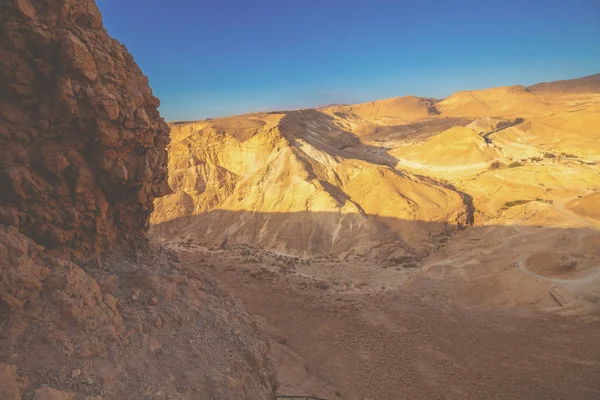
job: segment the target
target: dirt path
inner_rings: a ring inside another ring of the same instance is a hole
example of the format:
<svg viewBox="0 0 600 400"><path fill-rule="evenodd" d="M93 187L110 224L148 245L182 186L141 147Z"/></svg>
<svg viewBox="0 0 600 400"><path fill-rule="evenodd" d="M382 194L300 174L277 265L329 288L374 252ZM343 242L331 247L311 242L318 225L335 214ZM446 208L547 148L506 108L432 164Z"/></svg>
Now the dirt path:
<svg viewBox="0 0 600 400"><path fill-rule="evenodd" d="M330 399L334 390L343 398L352 400L419 399L600 399L600 341L596 339L600 328L600 316L581 319L536 313L519 309L503 310L463 309L437 298L436 293L387 291L372 294L338 293L335 289L292 274L258 273L260 267L239 263L234 254L221 253L213 257L209 253L187 252L181 255L186 262L202 265L213 264L212 273L228 291L242 300L246 308L268 327L266 336L280 349L282 344L301 357L307 376L282 373L289 379L310 379L323 385L314 385L311 393L290 393L316 395ZM289 391L301 387L304 391L309 390L303 382L282 382ZM333 389L326 392L318 391L325 386Z"/></svg>

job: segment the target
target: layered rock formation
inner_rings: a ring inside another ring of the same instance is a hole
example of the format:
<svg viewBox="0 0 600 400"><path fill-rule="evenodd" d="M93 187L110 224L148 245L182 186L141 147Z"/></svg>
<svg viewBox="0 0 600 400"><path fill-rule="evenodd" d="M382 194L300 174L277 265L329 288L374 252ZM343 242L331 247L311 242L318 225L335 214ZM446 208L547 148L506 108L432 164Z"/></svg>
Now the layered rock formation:
<svg viewBox="0 0 600 400"><path fill-rule="evenodd" d="M316 109L268 112L173 124L169 159L171 194L158 199L152 219L152 232L163 238L196 241L205 245L226 248L228 244L244 244L294 256L312 257L331 253L343 258L357 256L392 258L403 256L421 257L433 248L442 235L474 222L475 208L500 211L504 202L496 203L490 193L506 192L508 202L525 198L542 198L549 189L537 181L521 193L503 179L490 178L495 183L481 182L496 174L511 175L511 181L526 175L523 170L511 170L526 163L539 163L557 155L574 159L586 167L577 172L581 185L591 189L597 187L595 171L591 167L598 161L597 129L599 117L595 85L598 75L568 81L527 87L520 85L458 92L442 100L406 96L353 105L337 105ZM549 95L550 88L560 88L560 96ZM472 202L473 193L477 193L479 205ZM553 168L551 173L564 174ZM591 93L580 93L582 88Z"/></svg>
<svg viewBox="0 0 600 400"><path fill-rule="evenodd" d="M147 80L125 48L109 36L103 27L101 16L93 1L46 0L42 1L14 0L0 3L0 186L0 222L18 227L19 231L48 248L73 250L78 256L104 250L116 242L128 241L145 231L155 198L168 193L166 145L169 141L168 128L157 111L159 100L153 96Z"/></svg>
<svg viewBox="0 0 600 400"><path fill-rule="evenodd" d="M103 27L100 13L92 0L12 0L0 2L0 399L55 399L274 399L277 384L267 356L267 347L259 338L253 320L193 265L182 264L173 253L143 241L155 198L168 193L166 148L170 130L158 113L159 100L152 95L148 82L123 45L109 37ZM133 252L142 242L144 251Z"/></svg>
<svg viewBox="0 0 600 400"><path fill-rule="evenodd" d="M287 254L309 257L331 253L341 257L392 257L408 255L421 256L429 247L432 238L473 222L468 198L447 185L386 166L387 159L394 160L382 148L362 146L358 138L330 115L316 110L301 110L284 113L262 113L172 126L172 143L170 147L170 182L175 194L158 199L156 211L152 216L153 232L166 238L192 238L209 245L224 246L228 244L241 243ZM370 159L371 155L378 155L379 159Z"/></svg>

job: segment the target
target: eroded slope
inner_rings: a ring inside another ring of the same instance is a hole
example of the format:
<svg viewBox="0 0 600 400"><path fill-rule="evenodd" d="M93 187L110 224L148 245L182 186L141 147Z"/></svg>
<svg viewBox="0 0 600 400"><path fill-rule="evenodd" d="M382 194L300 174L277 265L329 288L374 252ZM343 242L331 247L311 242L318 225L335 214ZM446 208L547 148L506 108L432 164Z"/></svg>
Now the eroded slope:
<svg viewBox="0 0 600 400"><path fill-rule="evenodd" d="M355 256L399 255L424 252L431 237L470 223L470 206L460 193L446 185L403 172L369 159L355 149L362 144L356 136L342 127L333 117L315 110L302 110L279 114L255 114L199 123L173 125L170 151L171 185L175 193L156 202L157 211L153 216L154 230L164 237L193 237L209 244L245 243L279 252L307 256L332 253L342 257ZM241 134L235 130L245 123L249 132Z"/></svg>

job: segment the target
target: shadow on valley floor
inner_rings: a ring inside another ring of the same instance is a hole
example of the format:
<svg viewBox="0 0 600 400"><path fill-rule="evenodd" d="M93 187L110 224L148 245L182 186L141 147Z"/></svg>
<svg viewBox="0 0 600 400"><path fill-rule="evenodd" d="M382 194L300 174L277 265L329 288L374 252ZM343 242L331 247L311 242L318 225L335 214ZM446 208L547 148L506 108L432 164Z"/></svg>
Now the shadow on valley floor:
<svg viewBox="0 0 600 400"><path fill-rule="evenodd" d="M433 255L439 255L443 263L473 263L476 259L480 261L506 258L507 264L530 260L533 265L532 273L558 279L578 279L585 275L585 271L600 266L600 230L595 228L595 222L591 219L589 227L567 228L529 224L525 221L518 225L465 226L464 224L433 221L410 220L355 213L315 212L271 213L243 211L214 210L203 214L186 216L154 224L150 231L151 235L169 240L190 240L210 247L225 249L233 245L242 244L282 254L307 258L325 255L333 255L339 258L350 259L362 258L379 260L405 258L410 261L420 261Z"/></svg>
<svg viewBox="0 0 600 400"><path fill-rule="evenodd" d="M317 212L308 211L283 213L219 210L213 210L202 214L186 216L154 224L151 228L151 234L158 235L164 238L192 237L200 242L223 247L236 243L252 245L285 254L307 256L331 253L346 256L364 256L387 253L392 254L407 252L420 253L432 243L444 241L446 237L463 225L431 221L415 221L357 213Z"/></svg>
<svg viewBox="0 0 600 400"><path fill-rule="evenodd" d="M424 141L450 128L458 126L466 126L475 120L474 118L450 117L436 116L438 117L431 117L423 121L410 122L405 124L380 127L379 129L374 129L373 133L364 136L363 140L383 141L388 140L405 140Z"/></svg>

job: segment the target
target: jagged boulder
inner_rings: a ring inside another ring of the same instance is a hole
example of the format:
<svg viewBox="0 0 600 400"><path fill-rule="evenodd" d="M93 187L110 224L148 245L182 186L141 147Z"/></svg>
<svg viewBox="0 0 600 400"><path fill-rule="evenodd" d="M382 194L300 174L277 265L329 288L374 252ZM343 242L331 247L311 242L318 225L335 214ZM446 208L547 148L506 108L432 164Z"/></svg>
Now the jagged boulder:
<svg viewBox="0 0 600 400"><path fill-rule="evenodd" d="M169 140L169 129L157 111L159 100L153 95L146 78L124 46L109 36L103 27L101 14L92 0L8 0L0 3L0 187L0 223L16 226L20 231L48 249L66 250L77 258L83 255L101 252L116 243L129 241L139 236L146 230L154 199L169 192L167 181L167 156L165 148Z"/></svg>

